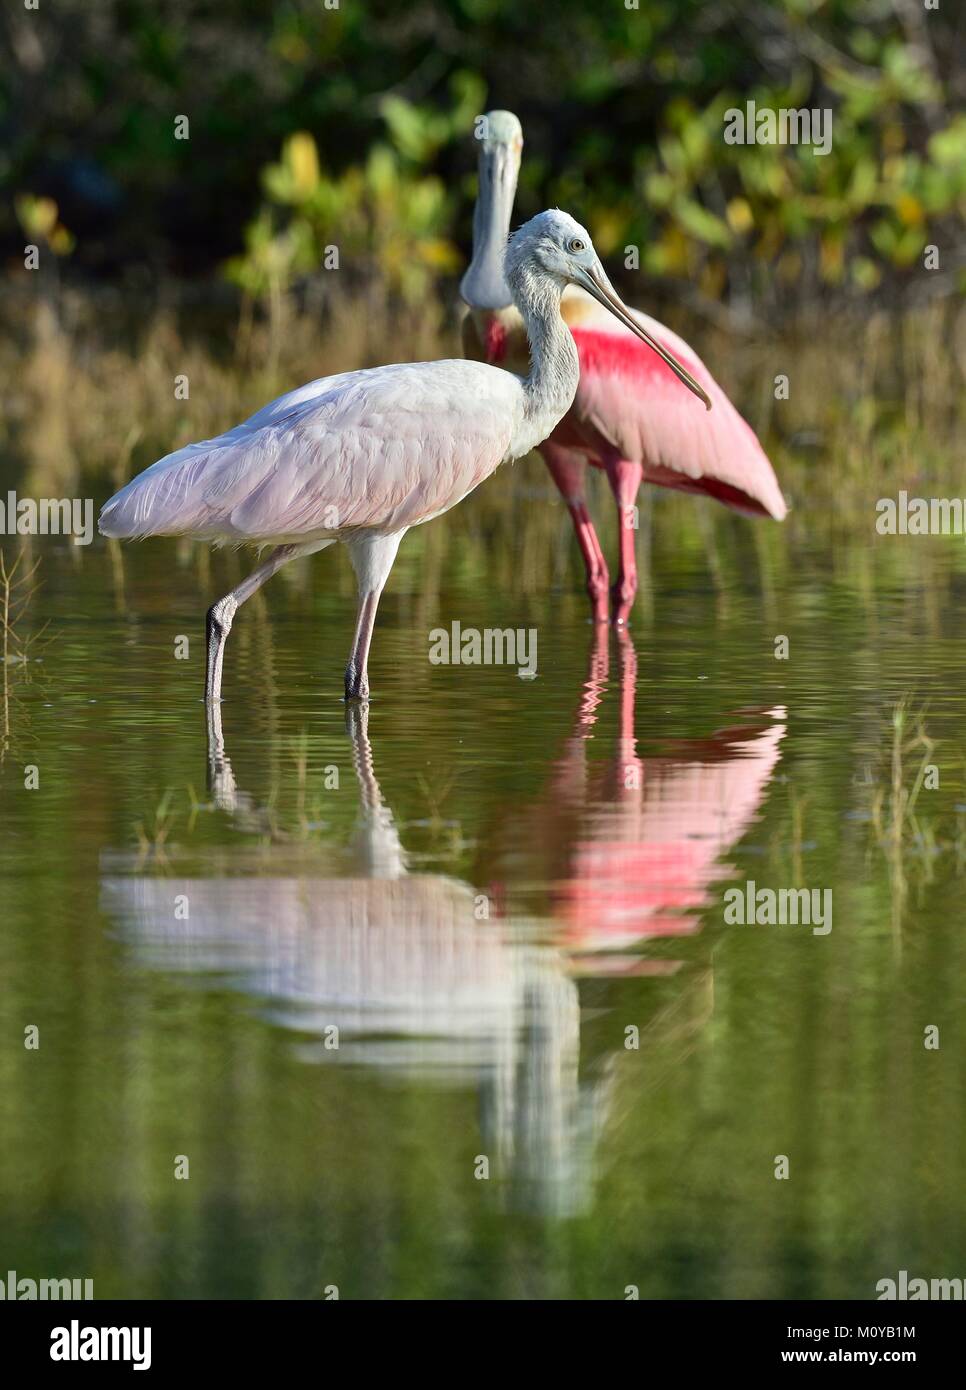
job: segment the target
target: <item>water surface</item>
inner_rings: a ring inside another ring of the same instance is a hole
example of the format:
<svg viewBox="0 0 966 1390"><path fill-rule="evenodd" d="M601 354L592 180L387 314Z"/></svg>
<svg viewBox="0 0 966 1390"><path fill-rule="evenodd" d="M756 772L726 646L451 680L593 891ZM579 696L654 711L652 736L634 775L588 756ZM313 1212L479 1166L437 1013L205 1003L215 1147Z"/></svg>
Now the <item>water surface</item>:
<svg viewBox="0 0 966 1390"><path fill-rule="evenodd" d="M456 521L429 585L430 540L407 540L376 627L370 710L346 714L339 685L354 614L344 555L326 552L280 576L237 617L227 654L221 742L209 756L202 702L202 613L246 562L162 542L82 553L46 540L30 625L51 624L28 669L7 668L0 800L1 1264L28 1276L93 1277L98 1297L319 1297L336 1285L342 1298L621 1298L630 1284L644 1297L868 1298L901 1268L925 1277L961 1276L966 1242L962 1014L966 977L961 545L945 540L860 541L846 557L790 526L763 547L750 523L726 517L686 551L661 542L662 501L655 506L653 570L629 639L588 625L562 514L553 571L521 588L505 565L468 565ZM540 641L535 681L508 668L430 665L427 632L456 618L465 626L533 626ZM725 924L723 894L746 884L832 890L833 928ZM925 762L939 769L911 806L902 800ZM775 660L777 634L789 637L789 660ZM31 1024L40 1030L37 1050L20 1045Z"/></svg>

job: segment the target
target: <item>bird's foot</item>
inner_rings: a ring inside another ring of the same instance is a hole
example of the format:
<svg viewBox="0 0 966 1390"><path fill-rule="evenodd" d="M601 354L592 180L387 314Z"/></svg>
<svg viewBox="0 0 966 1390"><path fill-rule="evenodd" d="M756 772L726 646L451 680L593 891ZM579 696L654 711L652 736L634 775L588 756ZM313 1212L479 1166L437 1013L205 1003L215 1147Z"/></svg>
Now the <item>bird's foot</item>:
<svg viewBox="0 0 966 1390"><path fill-rule="evenodd" d="M346 667L345 678L345 701L352 701L369 702L369 686L366 672L357 670L352 662Z"/></svg>
<svg viewBox="0 0 966 1390"><path fill-rule="evenodd" d="M611 607L611 621L614 626L623 626L628 623L636 594L636 584L632 587L625 583L617 582L610 591Z"/></svg>

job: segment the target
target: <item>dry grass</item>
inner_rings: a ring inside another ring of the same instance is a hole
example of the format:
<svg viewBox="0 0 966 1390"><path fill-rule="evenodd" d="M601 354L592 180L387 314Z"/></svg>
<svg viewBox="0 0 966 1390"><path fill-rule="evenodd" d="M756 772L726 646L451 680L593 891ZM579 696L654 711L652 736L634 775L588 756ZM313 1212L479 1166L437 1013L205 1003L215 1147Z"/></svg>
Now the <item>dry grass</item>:
<svg viewBox="0 0 966 1390"><path fill-rule="evenodd" d="M217 434L284 390L321 374L387 361L429 359L458 353L457 309L431 299L416 314L394 307L380 291L312 306L281 300L269 316L227 306L215 313L188 308L156 310L137 323L121 296L64 296L57 317L47 304L29 306L27 331L18 339L0 334L0 368L10 385L0 408L0 452L23 466L15 474L22 492L45 496L76 495L81 485L107 493L158 457L189 441ZM870 532L875 498L919 485L933 495L960 494L955 443L962 413L964 312L945 300L895 320L881 311L827 325L819 315L780 340L736 339L720 328L669 314L672 325L692 342L764 439L794 510L788 524L795 529L803 517L816 538L840 539L859 529ZM474 508L476 526L498 528L512 518L515 525L533 494L555 496L543 472L516 468L513 481L486 488ZM554 549L560 515L545 530L538 570L543 575L561 563ZM774 398L777 375L789 377L788 400ZM176 399L175 378L188 377L189 398ZM685 498L681 514L692 528L693 503ZM0 318L17 322L16 311Z"/></svg>

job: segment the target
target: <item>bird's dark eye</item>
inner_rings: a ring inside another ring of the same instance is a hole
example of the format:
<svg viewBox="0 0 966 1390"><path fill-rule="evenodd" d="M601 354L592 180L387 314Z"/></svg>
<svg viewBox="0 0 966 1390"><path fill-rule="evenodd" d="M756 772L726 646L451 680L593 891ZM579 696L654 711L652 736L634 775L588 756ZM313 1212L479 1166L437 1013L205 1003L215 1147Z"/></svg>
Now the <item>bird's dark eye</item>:
<svg viewBox="0 0 966 1390"><path fill-rule="evenodd" d="M578 253L584 251L586 248L585 244L580 238L573 238L569 243L569 251L573 253Z"/></svg>

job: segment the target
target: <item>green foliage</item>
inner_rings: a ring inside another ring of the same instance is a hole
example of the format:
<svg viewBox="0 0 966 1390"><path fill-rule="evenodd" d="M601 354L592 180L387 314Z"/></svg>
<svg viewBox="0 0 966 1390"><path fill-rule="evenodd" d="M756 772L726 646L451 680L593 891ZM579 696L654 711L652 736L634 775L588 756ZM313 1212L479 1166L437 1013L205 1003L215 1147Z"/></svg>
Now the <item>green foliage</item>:
<svg viewBox="0 0 966 1390"><path fill-rule="evenodd" d="M131 258L206 274L232 257L228 273L253 294L266 294L321 266L325 246L338 245L347 270L375 277L411 303L469 247L473 178L472 118L488 105L511 107L522 117L527 141L518 215L556 202L583 217L608 256L638 245L644 270L711 299L739 295L770 309L837 291L956 292L955 254L966 209L966 118L956 106L957 20L953 6L869 4L867 0L647 0L639 9L556 0L551 14L505 0L377 0L330 10L318 2L253 7L247 0L183 0L173 8L63 0L43 14L12 23L11 61L0 65L0 106L6 130L0 189L55 199L79 241L73 264L109 273ZM728 145L723 138L724 112L751 100L761 108L830 108L834 113L833 147L825 158L802 146ZM172 114L190 115L191 141L172 139ZM922 273L925 246L939 247L939 275ZM14 245L15 221L0 210L0 235ZM114 190L98 199L97 179Z"/></svg>
<svg viewBox="0 0 966 1390"><path fill-rule="evenodd" d="M379 278L390 293L398 293L411 304L424 297L437 275L454 272L460 264L458 249L446 234L454 217L453 200L441 178L421 172L443 145L465 133L483 101L483 86L468 73L456 73L450 84L454 104L448 113L420 108L398 95L386 94L379 103L391 140L373 144L363 164L335 176L322 168L316 143L310 132L298 131L285 140L279 161L262 170L262 184L270 205L261 210L246 231L246 253L227 262L227 275L251 294L265 294L277 285L287 285L295 275L331 264L333 255L348 257L353 269Z"/></svg>

